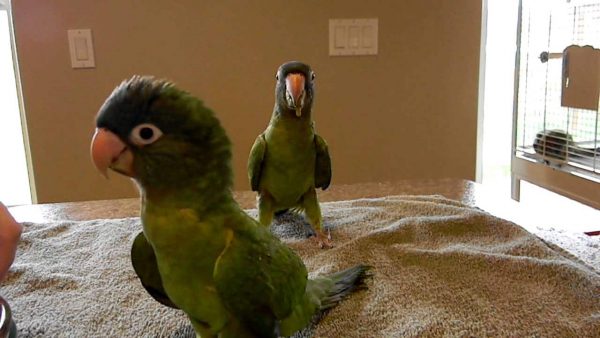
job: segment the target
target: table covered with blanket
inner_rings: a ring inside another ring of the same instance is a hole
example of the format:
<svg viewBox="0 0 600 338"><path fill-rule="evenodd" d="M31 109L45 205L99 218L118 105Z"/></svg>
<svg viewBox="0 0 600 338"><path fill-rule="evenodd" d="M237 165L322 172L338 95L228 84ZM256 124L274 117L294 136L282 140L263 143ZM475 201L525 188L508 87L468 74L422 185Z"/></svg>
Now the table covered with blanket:
<svg viewBox="0 0 600 338"><path fill-rule="evenodd" d="M324 226L330 228L336 247L323 251L305 238L306 221L299 215L287 214L275 219L271 230L301 256L312 276L335 271L359 263L373 265L373 276L368 282L368 289L354 293L336 307L316 318L312 325L295 336L301 337L533 336L548 337L595 337L600 331L600 251L597 239L527 229L479 208L489 196L481 186L468 181L447 179L337 186L321 195ZM10 210L25 226L17 257L6 280L0 285L0 293L10 302L20 337L194 337L184 313L163 306L152 299L141 286L131 266L129 252L132 239L140 231L139 202L135 199L15 207ZM236 197L252 216L256 216L252 192L236 193Z"/></svg>

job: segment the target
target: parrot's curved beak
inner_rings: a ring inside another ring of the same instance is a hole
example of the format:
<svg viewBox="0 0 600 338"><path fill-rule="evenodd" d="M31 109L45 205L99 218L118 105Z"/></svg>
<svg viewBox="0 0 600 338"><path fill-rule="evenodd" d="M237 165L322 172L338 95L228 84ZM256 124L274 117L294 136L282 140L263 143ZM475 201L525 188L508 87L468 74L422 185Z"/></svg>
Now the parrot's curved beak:
<svg viewBox="0 0 600 338"><path fill-rule="evenodd" d="M296 116L301 117L301 110L304 103L305 92L304 88L305 84L305 78L303 74L297 73L291 73L286 76L286 101L290 107L296 110Z"/></svg>
<svg viewBox="0 0 600 338"><path fill-rule="evenodd" d="M91 156L94 164L98 171L104 176L108 178L107 172L109 168L124 175L131 177L134 177L133 164L133 154L125 144L120 140L118 136L106 129L102 128L97 128L92 139L91 148Z"/></svg>

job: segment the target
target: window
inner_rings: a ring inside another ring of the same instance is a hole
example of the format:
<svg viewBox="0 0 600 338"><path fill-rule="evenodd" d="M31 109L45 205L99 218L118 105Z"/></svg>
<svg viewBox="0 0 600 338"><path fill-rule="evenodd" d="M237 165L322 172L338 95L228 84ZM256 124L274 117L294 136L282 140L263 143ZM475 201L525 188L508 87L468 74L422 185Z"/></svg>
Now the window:
<svg viewBox="0 0 600 338"><path fill-rule="evenodd" d="M5 2L0 0L0 75L0 123L0 176L0 201L7 205L30 204L32 200L28 171L25 141L20 110L15 63L13 57L11 38L10 20L8 8Z"/></svg>

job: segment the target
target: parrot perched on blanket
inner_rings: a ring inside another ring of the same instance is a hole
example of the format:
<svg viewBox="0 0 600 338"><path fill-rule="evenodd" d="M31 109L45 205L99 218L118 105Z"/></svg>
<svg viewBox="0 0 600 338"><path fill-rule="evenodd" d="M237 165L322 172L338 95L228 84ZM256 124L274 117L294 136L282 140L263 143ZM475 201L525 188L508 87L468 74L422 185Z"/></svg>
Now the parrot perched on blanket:
<svg viewBox="0 0 600 338"><path fill-rule="evenodd" d="M322 216L317 197L316 189L321 187L324 191L329 185L331 180L331 162L327 145L324 139L315 133L314 123L312 119L312 109L315 93L314 83L315 75L309 65L296 61L282 64L277 71L275 91L275 104L271 119L265 131L257 137L252 147L248 162L248 174L252 191L258 191L258 200L259 222L266 226L270 226L274 213L284 210L291 209L304 211L315 232L314 238L321 247L331 247L331 238L322 232Z"/></svg>
<svg viewBox="0 0 600 338"><path fill-rule="evenodd" d="M105 175L108 168L132 178L140 189L142 205L141 218L144 232L135 239L132 255L133 264L144 286L158 300L167 305L179 308L186 313L198 337L267 337L288 336L306 326L315 313L335 305L351 292L365 286L365 278L370 275L368 266L358 265L336 273L309 280L303 262L293 251L251 217L237 204L232 195L231 145L226 133L213 113L199 100L165 81L136 76L119 85L100 108L96 121L96 131L91 144L91 155L96 168Z"/></svg>

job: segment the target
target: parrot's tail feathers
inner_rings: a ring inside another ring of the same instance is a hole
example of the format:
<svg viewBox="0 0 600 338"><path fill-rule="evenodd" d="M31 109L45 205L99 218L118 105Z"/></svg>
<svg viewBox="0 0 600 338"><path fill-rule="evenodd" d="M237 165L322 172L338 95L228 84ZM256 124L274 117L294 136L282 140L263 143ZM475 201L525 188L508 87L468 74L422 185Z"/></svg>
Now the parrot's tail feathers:
<svg viewBox="0 0 600 338"><path fill-rule="evenodd" d="M334 283L321 300L321 304L320 309L323 310L331 308L343 300L344 297L356 290L366 288L366 279L372 277L372 273L370 271L372 267L366 265L360 264L355 266L328 276Z"/></svg>
<svg viewBox="0 0 600 338"><path fill-rule="evenodd" d="M294 216L302 214L304 212L304 208L301 206L294 206L296 207L284 209L274 212L275 217L282 217L289 214L294 215Z"/></svg>
<svg viewBox="0 0 600 338"><path fill-rule="evenodd" d="M304 212L305 211L303 207L301 206L296 206L288 210L292 213L298 215Z"/></svg>
<svg viewBox="0 0 600 338"><path fill-rule="evenodd" d="M305 327L322 311L333 307L355 290L366 288L366 279L372 275L369 272L371 266L361 265L357 265L348 269L328 275L322 276L309 280L306 289L306 293L304 299L294 308L292 313L285 319L281 321L281 334L286 337Z"/></svg>

